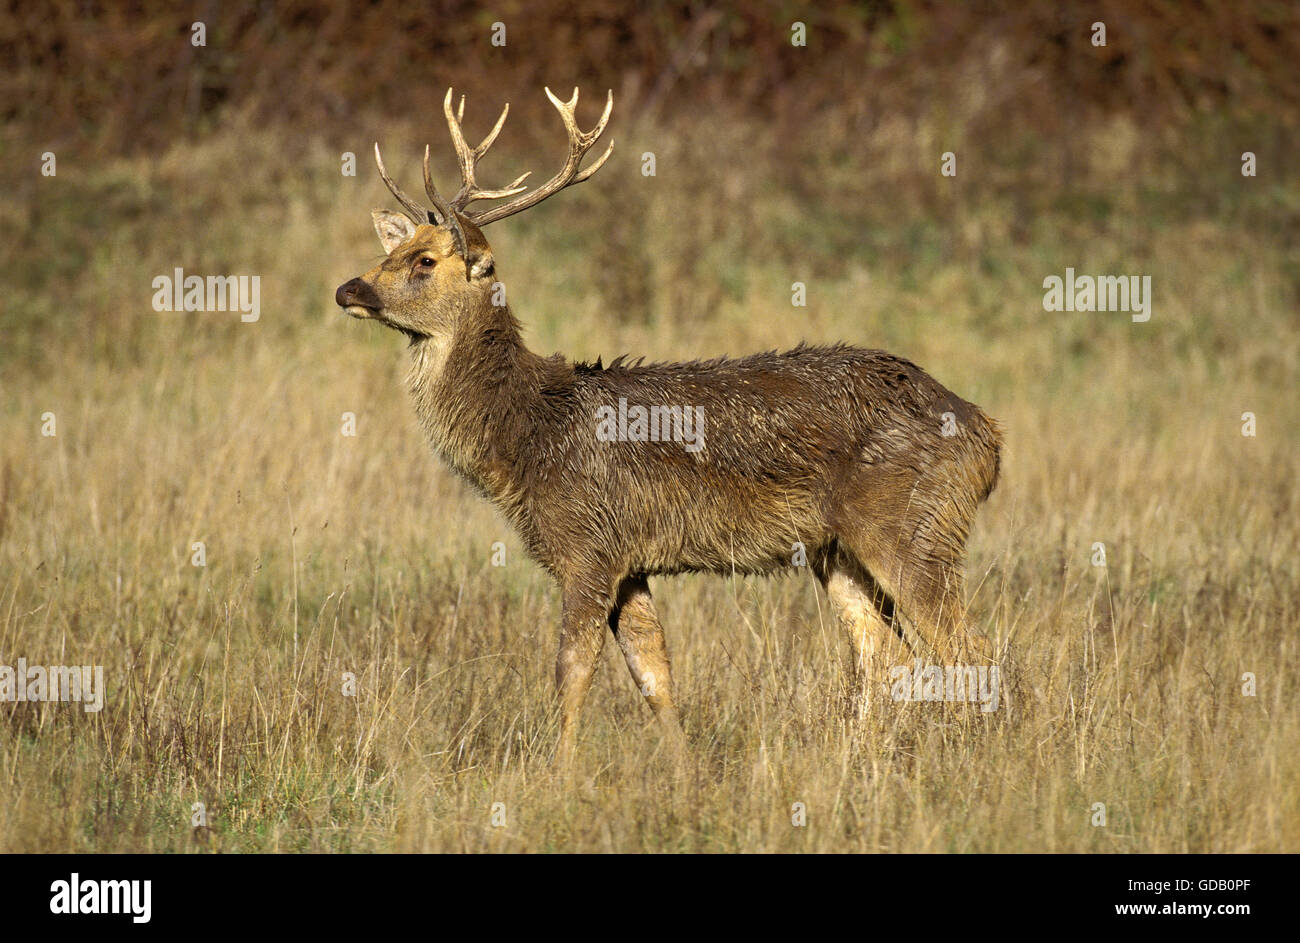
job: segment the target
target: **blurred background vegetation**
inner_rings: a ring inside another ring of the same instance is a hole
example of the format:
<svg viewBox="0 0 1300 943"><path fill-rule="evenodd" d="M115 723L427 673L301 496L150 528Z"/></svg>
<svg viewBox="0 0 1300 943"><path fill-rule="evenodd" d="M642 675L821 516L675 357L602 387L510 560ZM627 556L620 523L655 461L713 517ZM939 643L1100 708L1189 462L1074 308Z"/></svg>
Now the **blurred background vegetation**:
<svg viewBox="0 0 1300 943"><path fill-rule="evenodd" d="M1116 256L1142 256L1160 228L1227 224L1244 238L1294 244L1300 235L1295 134L1300 113L1300 9L1293 3L1052 2L1030 3L645 3L447 2L110 4L59 0L39 7L12 3L0 21L3 178L8 277L25 297L0 313L13 352L40 361L37 339L102 344L104 353L131 357L141 319L93 277L156 252L158 272L182 262L209 272L253 264L249 229L287 203L318 219L344 202L365 219L357 182L374 194L369 142L387 140L398 172L417 191L419 143L431 140L443 179L456 179L439 107L449 85L469 96L468 129L482 131L506 100L513 116L487 167L503 181L523 168L544 179L561 148L559 123L540 89L584 88L590 122L606 87L615 91L616 162L599 183L571 193L541 217L511 221L517 233L547 224L555 257L586 261L582 290L598 290L611 318L638 321L709 318L747 294L751 260L809 279L839 277L858 264L916 286L952 263L1008 277L1006 247L1058 246L1062 264L1113 266ZM1237 172L1242 151L1256 152L1261 172L1253 179ZM35 172L45 150L60 160L57 182ZM358 154L358 178L339 178L338 154ZM641 152L657 154L657 179L639 178ZM989 297L983 327L995 332L1006 320ZM955 179L937 172L944 151L958 155ZM791 45L791 23L806 23L807 47ZM677 220L670 240L658 240L654 230L662 218ZM206 24L206 47L189 42L195 20ZM1106 23L1106 46L1090 44L1095 21ZM506 46L490 44L494 22L506 24ZM1294 300L1300 261L1284 264ZM296 285L327 293L327 281Z"/></svg>
<svg viewBox="0 0 1300 943"><path fill-rule="evenodd" d="M0 19L0 280L0 659L104 664L110 705L96 716L55 705L0 705L0 850L950 850L1293 851L1300 847L1300 685L1294 629L1300 621L1296 366L1300 359L1300 6L1293 2L780 3L447 2L121 3L8 3ZM975 723L878 710L865 726L841 718L838 641L811 580L672 580L657 588L697 768L668 782L646 760L645 712L618 663L602 667L587 715L595 792L569 795L539 778L554 738L549 702L558 602L497 515L429 456L403 392L401 338L338 314L333 289L379 257L368 210L392 203L369 162L374 140L407 191L420 192L419 154L429 141L444 190L458 179L440 108L447 86L467 94L466 136L477 140L508 100L511 118L479 175L486 184L555 172L564 137L541 87L584 90L578 119L589 127L612 87L614 158L590 181L487 232L532 349L592 360L625 352L671 360L838 340L903 354L1001 421L1008 437L1003 481L977 520L968 569L974 623L1006 653L1009 709ZM1153 276L1153 317L1043 311L1043 278L1065 270ZM152 279L179 267L191 274L261 275L261 317L152 311ZM490 829L484 809L501 798L521 828ZM787 809L806 800L818 827L791 830ZM1115 827L1087 827L1089 803L1109 802ZM192 802L208 803L212 829L189 829ZM1236 693L1243 670L1259 672L1260 697ZM357 673L360 696L339 700L340 672ZM494 541L508 544L508 568L488 564ZM793 281L807 284L808 307L791 308ZM357 414L358 437L340 436L342 413ZM207 567L189 563L194 540L207 542ZM1243 411L1258 415L1258 437L1241 436ZM1106 543L1108 567L1090 566L1095 541ZM39 435L46 411L58 416L57 437ZM807 47L791 45L792 23L807 24ZM956 154L956 177L939 174L942 153ZM206 24L206 47L190 45L193 22ZM1256 154L1258 176L1242 177L1244 151ZM56 154L57 176L41 176L43 153Z"/></svg>

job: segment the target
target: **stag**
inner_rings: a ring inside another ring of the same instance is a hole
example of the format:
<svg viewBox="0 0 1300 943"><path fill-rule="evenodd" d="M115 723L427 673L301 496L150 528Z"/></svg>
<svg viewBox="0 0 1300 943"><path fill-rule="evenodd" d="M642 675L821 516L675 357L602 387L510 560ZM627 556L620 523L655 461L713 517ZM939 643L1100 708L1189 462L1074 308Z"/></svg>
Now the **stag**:
<svg viewBox="0 0 1300 943"><path fill-rule="evenodd" d="M476 180L477 165L502 130L509 105L481 144L470 148L463 135L464 97L455 112L450 88L443 107L463 181L449 201L434 186L425 149L423 178L429 207L405 194L388 174L376 143L377 171L403 211L373 210L373 224L387 255L376 267L338 287L335 301L352 317L377 320L409 337L409 392L432 449L512 522L529 554L555 579L563 598L556 676L561 727L557 756L562 763L573 756L581 709L608 631L622 651L633 680L676 746L684 742L673 694L668 653L647 578L680 573L761 574L792 572L804 559L822 585L852 648L857 672L867 677L880 645L900 645L918 654L985 652L985 639L968 632L963 597L963 551L976 510L998 479L1001 436L994 422L905 358L840 344L679 363L583 363L531 353L508 306L493 303L496 262L481 229L590 178L607 161L614 145L580 169L611 117L612 91L593 130L580 131L575 115L578 91L565 103L546 89L566 128L569 148L563 166L548 182L529 191L522 176L503 188L485 189ZM502 201L485 208L469 209L476 201Z"/></svg>

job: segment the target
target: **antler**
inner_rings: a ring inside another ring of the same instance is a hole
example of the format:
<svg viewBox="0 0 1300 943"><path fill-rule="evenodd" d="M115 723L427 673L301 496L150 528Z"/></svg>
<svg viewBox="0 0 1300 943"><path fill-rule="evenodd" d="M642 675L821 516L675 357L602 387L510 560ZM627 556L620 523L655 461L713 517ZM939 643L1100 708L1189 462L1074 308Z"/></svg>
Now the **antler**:
<svg viewBox="0 0 1300 943"><path fill-rule="evenodd" d="M505 122L510 107L506 104L493 128L478 146L470 148L464 138L462 128L465 100L462 95L456 114L452 108L453 90L449 88L444 100L444 111L462 175L462 187L450 201L443 200L433 183L429 167L430 149L426 146L423 167L425 191L434 209L427 209L403 192L387 174L377 142L375 146L375 158L382 179L412 221L418 224L431 223L450 226L462 250L466 242L457 218L458 213L481 227L533 206L566 187L586 180L606 162L613 150L612 140L602 156L585 169L578 171L582 160L604 131L612 111L612 89L608 93L606 107L597 125L590 132L582 132L576 123L575 110L579 93L576 87L569 102L562 102L546 87L546 94L560 114L568 135L568 154L561 170L547 183L507 203L497 205L480 213L467 213L468 204L481 199L500 199L522 193L528 188L521 185L531 172L524 173L506 187L498 189L482 189L475 178L476 165L495 141Z"/></svg>
<svg viewBox="0 0 1300 943"><path fill-rule="evenodd" d="M461 97L458 114L453 115L452 104L453 91L449 88L444 100L444 111L461 170L463 185L449 205L460 212L470 203L479 199L499 199L525 191L526 187L520 185L532 172L525 172L505 188L491 190L481 189L475 179L476 163L491 147L503 126L509 111L510 104L506 103L494 127L477 147L470 149L464 138L461 124L464 114L465 97Z"/></svg>
<svg viewBox="0 0 1300 943"><path fill-rule="evenodd" d="M383 182L402 206L406 215L418 226L432 222L442 223L446 218L447 214L443 213L443 219L436 219L432 213L402 191L387 173L383 162L378 143L376 141L374 146L376 163ZM435 207L439 207L440 201L435 200Z"/></svg>
<svg viewBox="0 0 1300 943"><path fill-rule="evenodd" d="M608 93L607 104L597 125L589 132L581 132L574 114L580 91L575 87L572 98L567 102L562 102L546 87L546 95L559 112L568 135L568 153L564 167L547 183L508 203L500 204L471 217L477 225L483 226L527 209L568 186L585 181L606 162L613 150L612 140L602 156L579 173L580 162L604 131L612 110L612 89ZM450 117L449 98L447 112ZM495 128L489 139L497 133ZM504 120L504 112L498 126Z"/></svg>

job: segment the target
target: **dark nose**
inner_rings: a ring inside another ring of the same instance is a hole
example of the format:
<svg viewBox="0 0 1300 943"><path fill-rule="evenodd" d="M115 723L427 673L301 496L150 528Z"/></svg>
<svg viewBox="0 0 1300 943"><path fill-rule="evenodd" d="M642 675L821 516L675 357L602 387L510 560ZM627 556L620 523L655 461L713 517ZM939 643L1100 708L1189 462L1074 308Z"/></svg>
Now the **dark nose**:
<svg viewBox="0 0 1300 943"><path fill-rule="evenodd" d="M347 307L353 304L352 298L354 290L359 280L355 278L337 287L335 296L336 304L341 307Z"/></svg>
<svg viewBox="0 0 1300 943"><path fill-rule="evenodd" d="M382 306L374 289L360 278L354 278L339 286L335 296L336 304L341 307L357 305L375 310L379 310Z"/></svg>

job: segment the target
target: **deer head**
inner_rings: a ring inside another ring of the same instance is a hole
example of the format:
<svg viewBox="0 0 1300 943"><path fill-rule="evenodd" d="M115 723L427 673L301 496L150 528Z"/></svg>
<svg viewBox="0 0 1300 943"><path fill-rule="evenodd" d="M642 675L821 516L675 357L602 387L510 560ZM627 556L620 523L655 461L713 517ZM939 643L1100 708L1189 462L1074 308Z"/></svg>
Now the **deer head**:
<svg viewBox="0 0 1300 943"><path fill-rule="evenodd" d="M470 148L463 137L464 96L453 113L451 88L444 99L444 111L461 170L462 188L448 201L441 198L431 178L427 145L423 167L426 194L431 205L427 208L403 192L387 173L377 142L374 155L381 177L403 211L373 210L374 227L388 257L368 272L338 287L335 302L354 318L374 318L415 338L450 336L467 313L483 312L494 278L494 258L482 231L483 226L532 207L565 187L587 180L611 155L613 143L587 168L579 170L583 158L603 133L612 110L612 90L598 124L589 132L580 131L575 120L578 89L567 103L560 101L547 87L546 94L561 115L568 137L568 153L562 169L547 183L528 192L523 184L528 172L501 189L484 189L476 182L476 167L504 125L510 105L506 105L492 130L477 147ZM468 208L477 200L497 200L515 197L478 212Z"/></svg>

